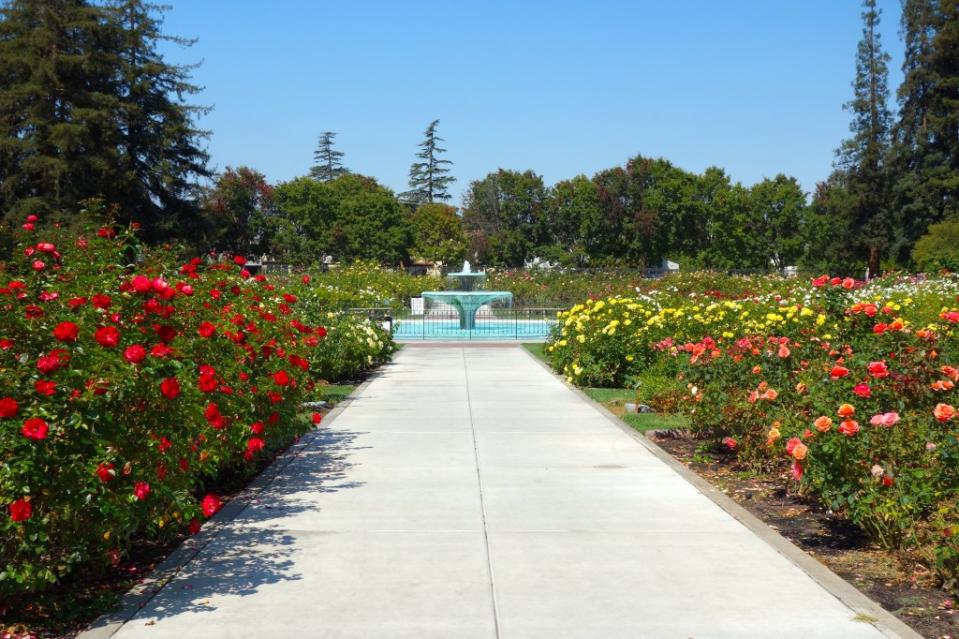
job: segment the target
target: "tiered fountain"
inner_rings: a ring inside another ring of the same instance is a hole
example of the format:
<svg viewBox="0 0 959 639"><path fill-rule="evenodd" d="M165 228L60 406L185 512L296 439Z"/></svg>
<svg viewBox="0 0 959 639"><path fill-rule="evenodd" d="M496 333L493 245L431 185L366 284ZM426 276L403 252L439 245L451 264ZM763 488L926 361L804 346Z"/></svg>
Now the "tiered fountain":
<svg viewBox="0 0 959 639"><path fill-rule="evenodd" d="M469 261L464 261L462 271L448 274L448 278L458 280L460 286L459 290L445 291L428 291L421 293L426 302L442 302L456 309L459 317L459 328L465 330L471 330L475 329L477 311L483 306L501 300L507 308L512 305L512 293L507 291L494 291L476 290L478 286L485 278L485 273L481 271L477 272L472 271Z"/></svg>

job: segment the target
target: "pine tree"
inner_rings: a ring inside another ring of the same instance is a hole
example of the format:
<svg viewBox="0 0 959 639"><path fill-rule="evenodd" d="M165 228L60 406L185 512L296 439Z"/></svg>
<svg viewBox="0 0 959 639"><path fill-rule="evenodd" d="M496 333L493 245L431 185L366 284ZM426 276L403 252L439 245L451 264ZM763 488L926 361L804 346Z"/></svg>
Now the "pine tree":
<svg viewBox="0 0 959 639"><path fill-rule="evenodd" d="M341 175L349 173L348 169L344 168L341 161L345 153L334 149L334 140L337 134L330 131L321 133L314 157L315 163L310 172L310 176L319 181L330 181Z"/></svg>
<svg viewBox="0 0 959 639"><path fill-rule="evenodd" d="M452 198L447 190L450 184L455 183L456 178L448 174L453 162L437 157L446 150L438 145L445 140L437 135L436 130L439 120L434 120L430 124L424 134L426 139L418 145L422 150L415 155L422 161L411 165L409 176L409 185L412 189L400 195L404 199L414 204L432 203L438 200L448 200Z"/></svg>
<svg viewBox="0 0 959 639"><path fill-rule="evenodd" d="M81 200L101 196L108 205L116 205L121 221L139 221L152 239L189 234L196 221L195 190L197 177L207 176L207 154L198 145L204 134L195 127L194 118L205 110L185 104L182 99L199 91L189 80L190 68L166 63L157 48L161 40L187 45L191 42L163 35L160 30L161 7L138 0L111 0L106 4L95 4L86 0L10 0L0 8L0 211L6 216L38 211L71 214L79 208Z"/></svg>
<svg viewBox="0 0 959 639"><path fill-rule="evenodd" d="M888 105L888 67L889 55L883 51L878 30L880 15L875 0L863 0L863 33L857 49L853 99L843 107L854 114L850 127L852 137L844 141L838 152L840 167L847 172L847 187L849 191L851 248L864 250L870 275L875 276L880 272L882 255L889 245L891 233L891 222L888 205L889 184L887 162L890 142L891 114Z"/></svg>
<svg viewBox="0 0 959 639"><path fill-rule="evenodd" d="M116 188L107 200L121 205L121 213L142 223L150 238L157 239L170 235L188 236L198 223L196 200L198 178L211 176L207 167L208 155L200 145L208 134L195 126L195 119L208 112L208 108L187 104L183 98L199 93L201 88L190 81L192 66L168 64L158 50L159 42L170 42L188 48L195 41L163 34L161 30L162 14L166 7L139 0L112 0L108 6L111 26L116 29L119 42L116 59L119 81L118 140L122 171Z"/></svg>
<svg viewBox="0 0 959 639"><path fill-rule="evenodd" d="M897 179L895 187L901 252L905 257L912 245L930 225L946 218L959 217L959 0L906 0L903 5L902 30L905 44L904 79L899 91L900 117L896 130L894 154Z"/></svg>
<svg viewBox="0 0 959 639"><path fill-rule="evenodd" d="M0 216L7 217L38 212L64 212L77 206L79 200L97 195L114 179L117 154L113 132L114 112L118 101L110 51L115 43L109 30L105 28L105 14L102 8L91 5L85 0L13 0L0 7Z"/></svg>

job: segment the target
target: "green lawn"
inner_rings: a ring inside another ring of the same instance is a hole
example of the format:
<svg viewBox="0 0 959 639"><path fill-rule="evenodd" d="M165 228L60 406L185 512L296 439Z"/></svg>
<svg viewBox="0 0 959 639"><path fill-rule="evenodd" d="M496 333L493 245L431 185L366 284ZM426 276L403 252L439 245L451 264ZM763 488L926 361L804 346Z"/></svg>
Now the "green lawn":
<svg viewBox="0 0 959 639"><path fill-rule="evenodd" d="M337 404L351 394L356 388L356 386L350 385L337 385L331 384L327 385L318 386L319 398L326 401L331 405Z"/></svg>
<svg viewBox="0 0 959 639"><path fill-rule="evenodd" d="M635 402L637 399L637 394L635 390L629 389L601 388L584 388L583 390L590 398L599 403L604 404L614 404L621 407L627 402Z"/></svg>
<svg viewBox="0 0 959 639"><path fill-rule="evenodd" d="M685 416L668 414L650 413L626 413L625 408L626 402L637 402L637 392L632 389L584 388L583 390L586 395L612 412L630 426L640 432L652 430L683 429L689 424Z"/></svg>
<svg viewBox="0 0 959 639"><path fill-rule="evenodd" d="M545 343L523 343L522 346L533 355L542 361L548 364L549 362L545 350Z"/></svg>
<svg viewBox="0 0 959 639"><path fill-rule="evenodd" d="M687 418L681 415L662 414L654 413L631 413L622 415L621 419L639 432L645 432L651 430L674 430L683 429L688 426L688 422Z"/></svg>

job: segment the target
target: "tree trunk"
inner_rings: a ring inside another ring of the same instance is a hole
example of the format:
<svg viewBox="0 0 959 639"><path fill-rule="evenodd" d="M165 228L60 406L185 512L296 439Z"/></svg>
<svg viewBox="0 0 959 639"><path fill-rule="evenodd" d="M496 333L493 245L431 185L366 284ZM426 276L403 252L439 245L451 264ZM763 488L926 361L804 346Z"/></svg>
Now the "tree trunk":
<svg viewBox="0 0 959 639"><path fill-rule="evenodd" d="M868 273L870 279L877 277L881 274L881 252L877 246L869 246Z"/></svg>

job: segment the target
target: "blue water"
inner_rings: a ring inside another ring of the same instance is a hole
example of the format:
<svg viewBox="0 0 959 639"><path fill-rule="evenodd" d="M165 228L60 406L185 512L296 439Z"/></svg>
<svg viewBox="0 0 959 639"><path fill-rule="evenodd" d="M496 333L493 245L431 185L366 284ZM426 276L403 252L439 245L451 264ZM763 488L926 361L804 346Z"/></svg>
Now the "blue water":
<svg viewBox="0 0 959 639"><path fill-rule="evenodd" d="M457 319L402 319L394 322L394 338L398 340L509 340L540 341L547 338L555 321L547 320L477 320L476 325L472 330L461 329Z"/></svg>

